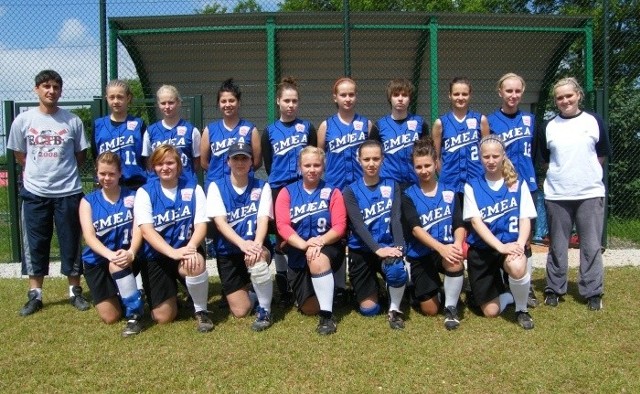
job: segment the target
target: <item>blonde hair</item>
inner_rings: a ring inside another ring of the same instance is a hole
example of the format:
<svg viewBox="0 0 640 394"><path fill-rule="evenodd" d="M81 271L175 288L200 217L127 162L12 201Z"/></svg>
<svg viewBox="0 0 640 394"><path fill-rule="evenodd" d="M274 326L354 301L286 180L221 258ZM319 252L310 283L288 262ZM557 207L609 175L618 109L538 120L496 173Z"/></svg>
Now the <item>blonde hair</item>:
<svg viewBox="0 0 640 394"><path fill-rule="evenodd" d="M513 164L507 156L503 140L502 141L501 137L495 134L491 134L484 137L480 140L479 144L480 150L484 144L496 144L500 145L502 152L503 156L502 169L502 176L507 186L511 186L518 180L518 175Z"/></svg>
<svg viewBox="0 0 640 394"><path fill-rule="evenodd" d="M524 93L526 86L524 79L520 76L514 73L510 72L505 74L498 80L497 85L497 90L500 91L504 82L508 79L517 79L521 82L522 86L522 92Z"/></svg>
<svg viewBox="0 0 640 394"><path fill-rule="evenodd" d="M579 103L581 103L584 97L584 93L583 89L575 77L566 77L559 80L554 84L553 89L554 95L557 88L567 85L571 85L576 93L579 95Z"/></svg>
<svg viewBox="0 0 640 394"><path fill-rule="evenodd" d="M324 167L325 163L325 153L322 149L315 146L310 145L306 145L301 151L298 157L298 165L301 165L302 156L305 155L310 154L314 154L318 155Z"/></svg>
<svg viewBox="0 0 640 394"><path fill-rule="evenodd" d="M105 88L105 91L108 91L109 89L114 87L123 88L127 97L133 97L133 94L131 90L130 86L126 81L118 79L115 79L108 82Z"/></svg>
<svg viewBox="0 0 640 394"><path fill-rule="evenodd" d="M159 100L161 94L166 93L170 94L171 95L175 98L177 102L182 103L182 98L178 90L175 86L166 84L162 86L157 90L156 94L156 98Z"/></svg>
<svg viewBox="0 0 640 394"><path fill-rule="evenodd" d="M105 151L97 156L95 160L95 166L97 170L99 164L102 163L107 165L111 165L115 166L118 172L122 173L121 162L120 157L115 153L111 151Z"/></svg>

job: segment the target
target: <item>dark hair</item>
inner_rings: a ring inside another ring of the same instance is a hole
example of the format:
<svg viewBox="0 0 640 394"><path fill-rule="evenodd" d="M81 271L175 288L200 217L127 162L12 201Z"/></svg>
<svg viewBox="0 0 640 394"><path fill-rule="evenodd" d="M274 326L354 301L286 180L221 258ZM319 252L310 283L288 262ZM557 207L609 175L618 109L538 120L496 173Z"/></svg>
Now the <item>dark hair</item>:
<svg viewBox="0 0 640 394"><path fill-rule="evenodd" d="M419 157L430 156L435 162L437 159L437 153L433 139L430 136L425 138L419 139L414 142L412 153L412 161Z"/></svg>
<svg viewBox="0 0 640 394"><path fill-rule="evenodd" d="M35 85L36 87L43 83L50 81L57 82L62 88L63 84L62 78L59 73L53 70L41 70L35 77Z"/></svg>
<svg viewBox="0 0 640 394"><path fill-rule="evenodd" d="M298 92L298 87L297 80L293 77L291 76L283 77L277 89L276 96L278 98L280 98L284 90L293 90L297 92Z"/></svg>
<svg viewBox="0 0 640 394"><path fill-rule="evenodd" d="M358 148L358 156L360 156L362 152L363 149L369 147L377 147L379 148L382 155L384 155L384 152L382 144L377 140L371 139L366 139Z"/></svg>
<svg viewBox="0 0 640 394"><path fill-rule="evenodd" d="M451 94L453 85L458 84L464 84L468 86L469 87L469 91L471 94L472 90L472 86L470 80L466 77L454 77L449 84L449 94L450 92Z"/></svg>
<svg viewBox="0 0 640 394"><path fill-rule="evenodd" d="M396 78L388 82L386 89L387 100L391 105L391 97L396 93L400 93L404 92L411 98L415 90L413 83L409 80L405 78Z"/></svg>
<svg viewBox="0 0 640 394"><path fill-rule="evenodd" d="M239 86L235 82L233 78L229 78L222 83L217 93L217 103L219 102L221 97L222 93L227 92L232 93L237 100L241 102L241 92Z"/></svg>

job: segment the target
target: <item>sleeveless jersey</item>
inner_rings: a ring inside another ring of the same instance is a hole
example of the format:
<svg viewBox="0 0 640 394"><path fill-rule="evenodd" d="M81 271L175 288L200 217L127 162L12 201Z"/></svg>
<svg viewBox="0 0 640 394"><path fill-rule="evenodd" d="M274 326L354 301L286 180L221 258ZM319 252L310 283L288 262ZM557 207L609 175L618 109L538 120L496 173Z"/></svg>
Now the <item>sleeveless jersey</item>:
<svg viewBox="0 0 640 394"><path fill-rule="evenodd" d="M302 180L286 186L290 199L290 211L291 225L298 235L305 240L325 234L332 226L331 221L330 202L335 188L322 181L312 193L308 193L303 187ZM286 251L289 257L288 262L290 267L298 269L305 267L307 263L306 262L305 252L291 247Z"/></svg>
<svg viewBox="0 0 640 394"><path fill-rule="evenodd" d="M191 179L196 179L196 175L194 167L193 147L193 132L194 126L190 123L181 118L177 125L171 129L165 128L161 120L149 126L147 130L152 151L162 144L168 144L177 148L183 169L181 174Z"/></svg>
<svg viewBox="0 0 640 394"><path fill-rule="evenodd" d="M364 140L368 138L368 119L357 114L349 125L345 125L336 114L326 120L326 130L325 147L319 147L324 149L326 153L326 162L324 179L329 183L337 187L342 190L347 185L362 177L362 169L358 161L357 154L358 148Z"/></svg>
<svg viewBox="0 0 640 394"><path fill-rule="evenodd" d="M463 121L459 122L451 111L439 118L442 124L441 163L442 166L439 178L442 182L453 187L455 192L463 192L464 184L477 176L483 175L483 169L480 159L479 148L478 144L481 137L481 114L470 110Z"/></svg>
<svg viewBox="0 0 640 394"><path fill-rule="evenodd" d="M105 199L101 190L96 190L89 194L83 197L89 204L92 210L92 221L96 236L101 243L112 251L129 248L131 240L133 227L133 205L135 196L135 192L126 188L121 188L120 195L116 203L113 204ZM108 263L108 260L85 245L82 255L82 259L86 264L93 265Z"/></svg>
<svg viewBox="0 0 640 394"><path fill-rule="evenodd" d="M484 177L477 177L468 182L473 189L477 205L481 215L482 219L494 236L504 243L514 242L518 239L520 211L520 202L523 179L519 178L511 187L507 187L505 182L498 191L491 190ZM472 228L466 240L468 244L480 249L486 249L490 248Z"/></svg>
<svg viewBox="0 0 640 394"><path fill-rule="evenodd" d="M252 123L241 118L239 122L230 132L224 125L223 120L214 121L207 126L209 134L210 161L205 180L205 186L207 191L209 183L230 174L230 169L227 164L228 150L231 145L237 142L243 142L250 146L251 142L252 131L255 127ZM254 174L252 169L249 176Z"/></svg>
<svg viewBox="0 0 640 394"><path fill-rule="evenodd" d="M227 222L239 236L246 240L254 240L257 226L257 217L261 196L265 182L256 178L250 177L249 182L245 190L241 195L237 193L232 184L229 175L215 181L219 191L227 213ZM218 255L244 254L240 249L221 234L216 234L216 251Z"/></svg>
<svg viewBox="0 0 640 394"><path fill-rule="evenodd" d="M383 145L384 154L384 158L380 172L380 178L390 178L400 183L416 183L418 179L413 169L411 157L414 142L421 137L423 130L423 118L417 115L409 114L407 118L401 122L397 122L389 115L378 120L376 124L380 134L380 139Z"/></svg>
<svg viewBox="0 0 640 394"><path fill-rule="evenodd" d="M279 120L266 127L266 131L273 153L272 164L270 173L268 177L268 181L272 188L276 189L284 186L298 179L299 178L298 167L298 157L301 150L308 145L309 134L311 127L310 121L296 119L288 126Z"/></svg>
<svg viewBox="0 0 640 394"><path fill-rule="evenodd" d="M531 114L518 110L514 117L507 116L499 109L487 117L490 127L491 133L501 136L504 143L507 156L513 164L519 176L526 181L531 192L537 191L536 177L532 157L532 145L534 136L535 124L535 117Z"/></svg>
<svg viewBox="0 0 640 394"><path fill-rule="evenodd" d="M441 183L438 183L436 195L432 197L426 196L422 191L419 185L415 184L405 190L404 194L410 198L415 206L420 222L421 227L436 240L444 244L451 244L454 242L453 233L453 218L455 202L455 193L452 188L448 188ZM410 232L407 236L407 257L418 258L431 254L435 251L416 239Z"/></svg>
<svg viewBox="0 0 640 394"><path fill-rule="evenodd" d="M117 126L113 125L108 115L104 117L96 119L94 123L94 141L98 154L108 151L114 152L119 155L121 161L123 181L131 181L143 183L147 177L147 172L143 167L142 146L143 148L143 133L144 121L129 114L124 122Z"/></svg>
<svg viewBox="0 0 640 394"><path fill-rule="evenodd" d="M365 225L375 241L384 247L393 245L393 237L391 231L391 213L394 193L395 181L390 179L381 179L374 189L372 190L364 184L364 179L362 178L353 183L350 187L355 197L361 212ZM355 232L351 231L348 238L348 248L363 250L371 252L363 240L359 238Z"/></svg>
<svg viewBox="0 0 640 394"><path fill-rule="evenodd" d="M196 197L195 190L197 183L193 180L188 180L184 178L180 178L178 184L175 201L171 200L163 193L159 179L150 179L148 183L142 186L149 196L152 207L153 225L154 229L160 234L171 247L178 248L185 246L190 239L194 229L194 218L196 206ZM145 240L143 248L144 257L151 260L164 255L156 251Z"/></svg>

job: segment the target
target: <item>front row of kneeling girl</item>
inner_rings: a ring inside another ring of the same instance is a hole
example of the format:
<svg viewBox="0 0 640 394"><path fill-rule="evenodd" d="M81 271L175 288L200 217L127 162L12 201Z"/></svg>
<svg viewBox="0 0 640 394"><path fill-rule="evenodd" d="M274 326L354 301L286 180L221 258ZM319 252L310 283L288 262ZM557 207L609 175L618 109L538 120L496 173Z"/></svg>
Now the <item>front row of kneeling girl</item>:
<svg viewBox="0 0 640 394"><path fill-rule="evenodd" d="M437 181L438 160L432 139L416 140L411 158L418 181L404 190L394 181L379 176L384 153L379 141L367 140L359 146L358 157L364 176L341 190L324 182L325 151L309 145L297 157L301 179L282 188L274 202L269 184L252 176L252 149L244 142L230 146L227 161L229 174L211 183L206 195L196 181L180 176L180 158L174 147L162 145L152 153L149 163L156 175L135 193L118 185L121 171L118 155L106 152L96 158L98 180L102 188L86 196L80 205L81 223L87 246L83 255L87 279L98 314L107 323L114 323L124 314L127 320L123 336L133 335L142 331L143 296L137 289L134 276L140 270L153 321L160 323L172 322L177 316L178 281L184 285L193 301L198 332L209 332L214 326L207 311L209 281L202 247L207 221L212 220L218 229L216 244L218 270L231 313L237 318L257 314L251 328L257 332L270 327L273 290L270 267L273 247L267 236L269 223L275 215L279 246L288 258L287 279L300 313L320 316L316 331L323 336L337 332L337 325L333 315L334 279L332 273L345 264L345 251L349 256L349 277L360 314L375 317L388 305L388 323L393 330L405 327L400 305L409 279L413 285L411 297L417 310L426 315L435 315L443 306L446 329L455 329L460 325L457 306L463 285L464 258L463 241L468 241L468 275L473 297L485 316L495 317L514 300L518 323L526 330L535 326L526 308L530 282L524 248L536 211L525 181L518 177L505 152L502 140L490 134L479 142L484 175L465 184L464 195ZM378 273L385 284L389 300L383 302ZM506 284L502 272L509 274Z"/></svg>

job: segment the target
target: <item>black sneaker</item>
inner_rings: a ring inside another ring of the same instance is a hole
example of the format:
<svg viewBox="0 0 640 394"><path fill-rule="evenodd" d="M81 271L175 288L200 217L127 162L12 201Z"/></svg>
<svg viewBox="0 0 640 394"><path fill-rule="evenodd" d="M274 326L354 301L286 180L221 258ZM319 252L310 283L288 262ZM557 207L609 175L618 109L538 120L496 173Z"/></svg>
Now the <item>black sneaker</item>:
<svg viewBox="0 0 640 394"><path fill-rule="evenodd" d="M391 329L402 329L406 326L402 317L403 315L401 312L397 311L389 311L388 315L388 319L389 323Z"/></svg>
<svg viewBox="0 0 640 394"><path fill-rule="evenodd" d="M445 307L444 312L445 316L444 325L447 330L453 330L459 327L460 324L456 306L448 306L450 307Z"/></svg>
<svg viewBox="0 0 640 394"><path fill-rule="evenodd" d="M588 309L592 311L597 311L602 309L603 308L602 299L601 295L597 295L588 298L587 303Z"/></svg>
<svg viewBox="0 0 640 394"><path fill-rule="evenodd" d="M70 304L74 306L77 310L84 311L90 309L90 304L82 295L82 286L73 286L72 290L73 296L69 299Z"/></svg>
<svg viewBox="0 0 640 394"><path fill-rule="evenodd" d="M35 290L30 290L28 293L28 300L26 304L21 308L20 313L21 316L28 316L42 309L43 305L42 301L37 298L38 292Z"/></svg>
<svg viewBox="0 0 640 394"><path fill-rule="evenodd" d="M251 327L252 330L258 332L262 331L268 328L272 325L271 314L261 307L259 305L257 308L256 319Z"/></svg>
<svg viewBox="0 0 640 394"><path fill-rule="evenodd" d="M527 303L528 308L536 308L539 304L539 302L534 291L532 287L530 287Z"/></svg>
<svg viewBox="0 0 640 394"><path fill-rule="evenodd" d="M122 337L127 337L139 334L143 330L143 326L141 320L141 316L137 315L132 315L128 320L125 327L122 332Z"/></svg>
<svg viewBox="0 0 640 394"><path fill-rule="evenodd" d="M522 311L517 311L516 314L517 320L521 327L526 330L529 330L534 328L534 323L532 318L531 317L528 312Z"/></svg>
<svg viewBox="0 0 640 394"><path fill-rule="evenodd" d="M330 335L336 333L337 329L337 326L333 318L334 317L326 318L328 317L324 317L320 316L319 323L316 329L316 332L321 335Z"/></svg>
<svg viewBox="0 0 640 394"><path fill-rule="evenodd" d="M544 301L545 305L553 307L557 307L559 303L559 295L552 291L548 291L546 292L545 293L545 297Z"/></svg>
<svg viewBox="0 0 640 394"><path fill-rule="evenodd" d="M204 310L195 312L195 318L197 322L197 331L203 333L209 332L213 330L214 326L212 321L208 315L208 311Z"/></svg>

